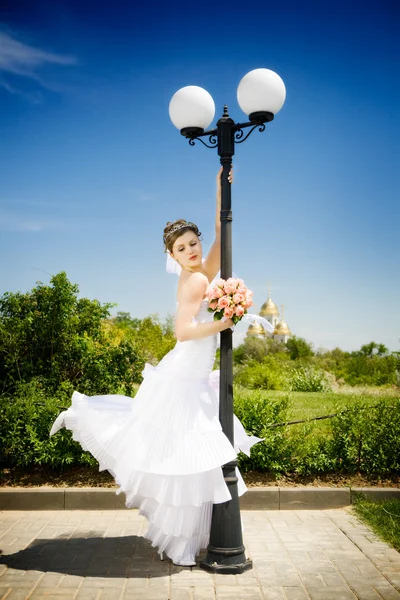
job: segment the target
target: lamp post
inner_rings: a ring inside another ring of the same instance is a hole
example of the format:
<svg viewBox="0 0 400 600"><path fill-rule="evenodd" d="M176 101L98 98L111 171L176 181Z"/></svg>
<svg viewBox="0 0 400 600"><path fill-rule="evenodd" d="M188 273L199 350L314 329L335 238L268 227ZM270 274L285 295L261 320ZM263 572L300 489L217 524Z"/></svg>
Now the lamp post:
<svg viewBox="0 0 400 600"><path fill-rule="evenodd" d="M243 77L239 84L237 94L239 105L248 117L248 122L236 123L229 117L227 105L215 128L207 130L215 115L215 107L213 99L207 91L197 86L189 86L182 88L175 93L170 102L169 111L171 119L182 135L188 139L191 146L195 145L196 139L209 148L217 148L223 170L221 180L221 278L226 279L232 276L232 233L231 186L228 179L236 144L244 142L257 127L261 133L265 128L265 124L273 120L285 101L286 92L284 84L280 76L268 69L255 69ZM222 466L224 477L232 498L229 502L214 505L207 556L200 564L201 568L211 572L229 574L239 574L252 567L252 561L246 558L242 535L236 473L237 460ZM220 393L219 416L223 431L233 445L233 379L232 356L232 330L221 331L220 356ZM243 131L250 128L246 136ZM207 143L201 138L208 138Z"/></svg>

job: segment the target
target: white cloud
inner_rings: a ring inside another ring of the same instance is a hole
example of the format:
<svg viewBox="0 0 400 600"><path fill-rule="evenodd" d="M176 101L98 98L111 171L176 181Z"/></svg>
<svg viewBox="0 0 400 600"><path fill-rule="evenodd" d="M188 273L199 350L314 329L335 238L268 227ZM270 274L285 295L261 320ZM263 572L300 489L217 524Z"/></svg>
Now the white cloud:
<svg viewBox="0 0 400 600"><path fill-rule="evenodd" d="M35 68L51 63L65 65L73 65L77 64L77 58L70 56L65 56L41 50L25 44L15 39L9 34L4 32L0 32L0 43L1 47L0 62L0 69L6 71L22 75L31 76Z"/></svg>
<svg viewBox="0 0 400 600"><path fill-rule="evenodd" d="M38 71L41 68L50 65L60 65L64 66L75 65L79 62L72 56L58 54L33 47L22 42L8 32L4 31L0 31L0 72L4 73L0 81L0 86L7 90L9 93L22 95L32 102L37 103L41 102L42 98L39 92L26 92L18 89L8 81L7 75L17 76L30 79L36 81L41 87L58 90L53 85L49 85L39 76Z"/></svg>
<svg viewBox="0 0 400 600"><path fill-rule="evenodd" d="M7 81L0 77L0 87L2 87L8 91L11 94L19 95L23 97L33 104L42 104L43 100L43 94L39 91L34 91L28 92L18 89L13 86Z"/></svg>

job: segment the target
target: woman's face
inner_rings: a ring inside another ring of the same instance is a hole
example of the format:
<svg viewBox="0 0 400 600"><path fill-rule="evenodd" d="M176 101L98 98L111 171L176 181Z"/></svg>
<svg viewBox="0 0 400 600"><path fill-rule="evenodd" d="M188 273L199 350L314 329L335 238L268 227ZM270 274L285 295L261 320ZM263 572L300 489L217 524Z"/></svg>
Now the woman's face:
<svg viewBox="0 0 400 600"><path fill-rule="evenodd" d="M202 266L202 248L200 240L194 232L189 230L184 233L174 242L171 253L173 257L180 265L183 269L196 270Z"/></svg>

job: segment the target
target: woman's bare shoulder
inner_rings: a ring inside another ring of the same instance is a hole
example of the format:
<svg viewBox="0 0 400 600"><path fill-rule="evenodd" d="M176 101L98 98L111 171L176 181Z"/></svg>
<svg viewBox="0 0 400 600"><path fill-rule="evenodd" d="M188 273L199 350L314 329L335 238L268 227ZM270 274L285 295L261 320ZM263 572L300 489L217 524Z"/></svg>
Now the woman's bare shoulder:
<svg viewBox="0 0 400 600"><path fill-rule="evenodd" d="M187 275L179 282L178 291L178 298L181 296L189 297L191 298L200 296L202 298L209 284L208 279L206 275L200 272L195 272Z"/></svg>

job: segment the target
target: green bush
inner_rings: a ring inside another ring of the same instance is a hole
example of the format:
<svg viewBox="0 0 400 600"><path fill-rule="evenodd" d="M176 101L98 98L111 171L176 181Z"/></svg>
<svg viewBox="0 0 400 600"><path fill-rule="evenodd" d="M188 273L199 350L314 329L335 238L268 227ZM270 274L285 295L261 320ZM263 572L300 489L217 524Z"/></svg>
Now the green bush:
<svg viewBox="0 0 400 600"><path fill-rule="evenodd" d="M43 388L39 378L28 383L18 384L14 397L2 395L0 399L0 435L1 461L7 465L24 466L37 464L55 467L62 467L66 465L82 465L97 466L97 462L90 454L84 451L78 443L73 441L71 432L63 429L56 435L50 438L49 434L52 423L61 411L61 406L68 406L73 389L67 383L60 389L57 395L49 396Z"/></svg>
<svg viewBox="0 0 400 600"><path fill-rule="evenodd" d="M342 380L347 384L352 386L365 385L371 386L398 385L398 376L397 374L400 370L400 354L395 352L389 355L379 354L367 354L363 346L360 351L356 351L351 353L343 351L337 348L316 357L317 359L316 365L323 370L328 371L335 375L337 380Z"/></svg>
<svg viewBox="0 0 400 600"><path fill-rule="evenodd" d="M257 444L252 449L250 458L243 454L239 454L239 466L244 471L252 470L269 472L278 476L283 474L296 473L304 475L330 472L334 470L336 463L330 452L329 438L321 434L315 421L293 426L285 426L271 427L272 424L286 423L288 409L292 400L291 394L287 394L279 398L272 399L266 392L258 391L251 392L243 388L236 388L234 399L234 408L236 416L240 419L247 432L265 440Z"/></svg>
<svg viewBox="0 0 400 600"><path fill-rule="evenodd" d="M320 427L319 423L315 421L308 422L288 427L286 433L290 438L291 455L289 468L287 472L302 475L317 475L334 471L336 467L336 461L330 450L330 437L324 434Z"/></svg>
<svg viewBox="0 0 400 600"><path fill-rule="evenodd" d="M261 362L251 362L238 370L235 375L234 382L241 386L256 390L288 390L289 386L288 381L289 381L290 367L288 364L288 359L284 360L272 355L267 357Z"/></svg>
<svg viewBox="0 0 400 600"><path fill-rule="evenodd" d="M136 384L142 381L141 373L144 367L144 358L132 340L124 339L117 345L105 342L100 343L88 338L80 342L85 346L82 351L79 376L74 383L74 388L88 395L94 395L114 393L118 390L120 394L131 395L136 388Z"/></svg>
<svg viewBox="0 0 400 600"><path fill-rule="evenodd" d="M396 374L396 370L400 365L400 360L395 355L385 356L372 356L354 355L346 362L346 371L344 375L344 381L350 385L371 385L380 386L388 384L396 384L397 380Z"/></svg>
<svg viewBox="0 0 400 600"><path fill-rule="evenodd" d="M346 412L342 411L332 422L332 430L331 453L337 460L337 468L350 472L360 472L370 474L384 474L400 471L400 399L393 399L389 401L379 400L373 408L354 398L352 409Z"/></svg>
<svg viewBox="0 0 400 600"><path fill-rule="evenodd" d="M321 422L312 421L290 426L269 427L274 424L287 422L291 403L296 402L296 395L290 393L279 395L267 391L246 389L235 385L234 410L247 432L265 440L253 446L250 458L243 454L239 454L239 466L244 471L254 470L271 472L276 475L296 473L303 475L310 475L342 471L386 475L400 471L400 399L381 399L373 407L353 397L349 397L350 410L341 409L337 417ZM84 465L97 466L95 459L72 440L71 432L64 429L49 439L50 426L63 407L69 407L73 386L65 382L56 393L49 393L39 377L29 383L17 384L15 396L5 395L0 397L0 458L3 463L16 466L49 465L56 468L68 465ZM125 393L116 387L113 393Z"/></svg>
<svg viewBox="0 0 400 600"><path fill-rule="evenodd" d="M300 367L302 368L295 369L290 379L290 387L293 391L304 392L319 392L330 391L331 389L323 371L310 367Z"/></svg>
<svg viewBox="0 0 400 600"><path fill-rule="evenodd" d="M289 399L287 395L279 399L271 400L264 394L259 391L250 392L244 388L236 387L234 397L234 412L248 433L264 439L264 441L257 444L251 449L251 459L243 454L239 454L239 466L244 471L252 470L269 471L275 473L281 473L286 471L290 463L290 445L284 427L267 427L271 424L285 422Z"/></svg>

